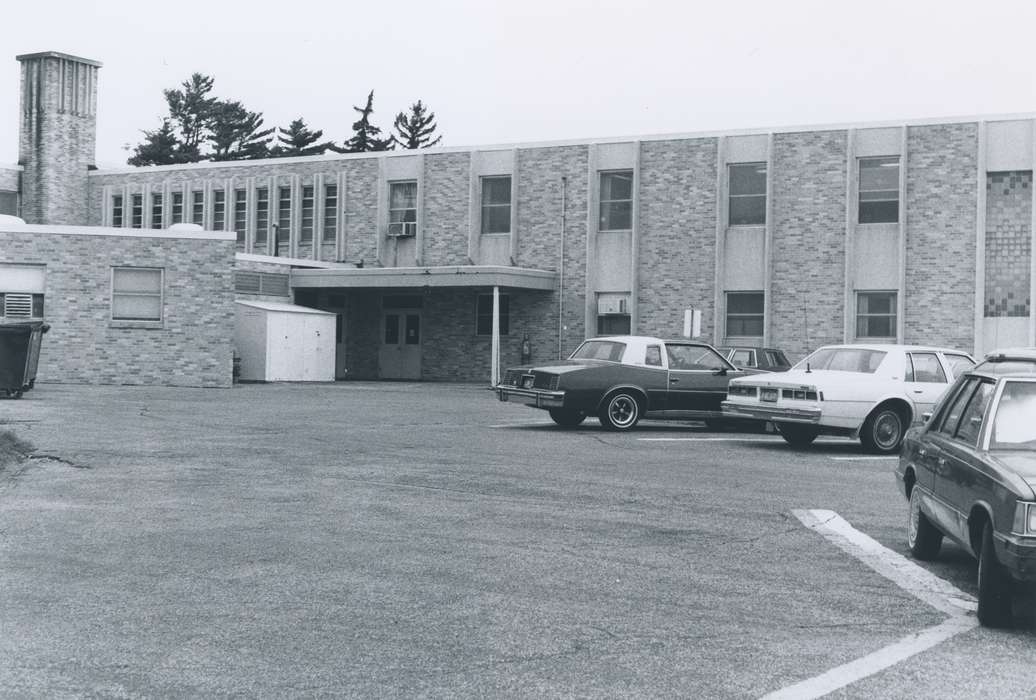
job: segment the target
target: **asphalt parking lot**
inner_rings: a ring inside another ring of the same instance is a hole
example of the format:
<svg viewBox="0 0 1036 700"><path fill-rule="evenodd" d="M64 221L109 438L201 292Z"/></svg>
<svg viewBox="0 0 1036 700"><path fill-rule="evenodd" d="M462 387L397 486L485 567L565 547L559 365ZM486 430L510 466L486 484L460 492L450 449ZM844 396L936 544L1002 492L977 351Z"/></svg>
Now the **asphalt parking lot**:
<svg viewBox="0 0 1036 700"><path fill-rule="evenodd" d="M543 412L499 402L481 385L356 383L243 385L227 390L39 385L19 401L0 401L0 423L37 446L33 458L0 474L0 695L52 697L256 696L461 697L762 697L830 673L863 668L862 674L831 697L1024 697L1036 693L1033 630L990 631L970 626L887 667L856 661L915 638L947 620L947 615L802 523L802 512L831 511L883 550L904 555L905 500L894 489L893 459L865 455L855 442L823 439L810 450L794 451L773 435L710 432L698 424L644 422L633 434L608 433L589 420L581 430L558 429ZM975 594L975 565L950 545L925 571L968 596Z"/></svg>

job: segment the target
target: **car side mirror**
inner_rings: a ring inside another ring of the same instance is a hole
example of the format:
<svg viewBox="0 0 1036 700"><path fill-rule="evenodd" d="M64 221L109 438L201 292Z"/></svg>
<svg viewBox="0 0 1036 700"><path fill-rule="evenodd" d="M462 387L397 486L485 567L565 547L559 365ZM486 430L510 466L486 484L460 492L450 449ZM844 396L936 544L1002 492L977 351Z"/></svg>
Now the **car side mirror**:
<svg viewBox="0 0 1036 700"><path fill-rule="evenodd" d="M925 424L926 423L930 420L932 416L932 412L926 412L922 414L922 420Z"/></svg>

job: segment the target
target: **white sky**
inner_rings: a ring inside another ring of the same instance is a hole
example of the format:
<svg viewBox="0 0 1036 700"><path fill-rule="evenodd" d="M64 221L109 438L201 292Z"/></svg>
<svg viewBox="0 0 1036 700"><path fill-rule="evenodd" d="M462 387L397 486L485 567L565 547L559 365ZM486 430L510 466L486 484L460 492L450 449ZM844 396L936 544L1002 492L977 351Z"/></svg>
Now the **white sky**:
<svg viewBox="0 0 1036 700"><path fill-rule="evenodd" d="M52 50L100 60L97 162L102 168L122 165L144 129L154 129L167 112L161 90L176 86L196 71L214 76L216 96L237 99L265 116L267 126L285 126L297 116L338 142L349 137L354 110L375 89L374 123L387 131L395 114L420 98L436 113L444 145L458 146L795 125L895 120L1036 111L1036 61L1032 52L1036 4L1028 0L987 2L880 0L846 3L834 1L518 0L495 5L491 0L302 1L268 0L146 3L135 0L60 0L6 3L0 14L4 39L0 47L0 164L17 162L18 54Z"/></svg>

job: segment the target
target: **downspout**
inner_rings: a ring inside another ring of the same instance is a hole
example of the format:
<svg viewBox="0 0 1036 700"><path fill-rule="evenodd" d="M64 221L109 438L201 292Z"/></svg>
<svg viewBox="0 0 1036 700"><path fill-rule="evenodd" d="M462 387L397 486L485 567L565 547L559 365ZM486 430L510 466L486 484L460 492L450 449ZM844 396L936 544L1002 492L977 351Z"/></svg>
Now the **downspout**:
<svg viewBox="0 0 1036 700"><path fill-rule="evenodd" d="M562 176L561 211L561 232L560 249L559 272L559 285L558 302L559 314L558 337L558 360L563 359L564 322L563 318L564 300L565 239L566 227L567 176Z"/></svg>

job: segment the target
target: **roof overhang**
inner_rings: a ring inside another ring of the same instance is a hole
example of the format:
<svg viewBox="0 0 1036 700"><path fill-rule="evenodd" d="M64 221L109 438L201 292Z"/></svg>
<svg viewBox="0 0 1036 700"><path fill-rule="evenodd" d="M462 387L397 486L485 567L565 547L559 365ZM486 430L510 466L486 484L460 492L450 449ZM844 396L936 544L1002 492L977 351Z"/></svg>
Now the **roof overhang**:
<svg viewBox="0 0 1036 700"><path fill-rule="evenodd" d="M291 287L296 288L353 288L410 289L432 287L504 287L547 291L554 290L557 285L557 274L552 271L502 266L471 265L462 266L379 268L291 269Z"/></svg>

